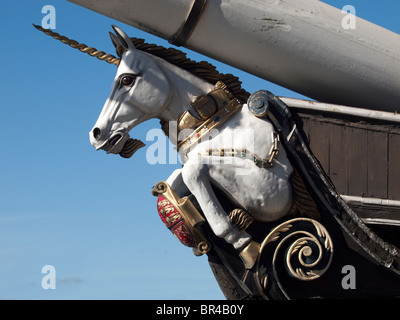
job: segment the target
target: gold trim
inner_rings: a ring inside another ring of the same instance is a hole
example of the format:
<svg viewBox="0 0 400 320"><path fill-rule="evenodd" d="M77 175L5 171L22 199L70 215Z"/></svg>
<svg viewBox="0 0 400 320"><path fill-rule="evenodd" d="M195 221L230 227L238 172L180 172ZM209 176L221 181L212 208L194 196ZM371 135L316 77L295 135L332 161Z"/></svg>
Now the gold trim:
<svg viewBox="0 0 400 320"><path fill-rule="evenodd" d="M178 124L177 126L179 131L186 129L195 129L200 126L206 121L210 119L215 113L232 100L234 97L227 88L227 87L222 81L218 81L213 89L206 95L200 95L194 98L194 100L189 104L193 107L192 113L188 110L183 113L177 120Z"/></svg>
<svg viewBox="0 0 400 320"><path fill-rule="evenodd" d="M51 29L45 29L40 26L33 24L34 27L38 30L49 36L50 36L59 41L70 46L71 47L98 59L117 66L119 65L120 59L112 55L88 46L84 44L68 38L50 30Z"/></svg>
<svg viewBox="0 0 400 320"><path fill-rule="evenodd" d="M203 123L203 120L198 119L195 117L187 110L180 116L177 122L177 127L178 131L179 131L186 129L194 129L199 126Z"/></svg>
<svg viewBox="0 0 400 320"><path fill-rule="evenodd" d="M242 105L238 99L235 98L224 106L216 113L210 118L202 123L195 131L183 140L177 145L177 149L185 151L200 140L202 137L213 129L222 125L227 122L228 119L240 109Z"/></svg>
<svg viewBox="0 0 400 320"><path fill-rule="evenodd" d="M192 103L191 101L191 105L198 115L201 120L200 119L201 122L206 120L210 118L212 115L216 113L218 109L218 105L209 94L207 95L201 95L196 97Z"/></svg>
<svg viewBox="0 0 400 320"><path fill-rule="evenodd" d="M333 255L333 242L328 232L322 224L312 219L306 218L296 218L284 222L272 230L262 242L260 252L275 242L275 247L271 250L273 251L272 264L274 265L277 259L277 252L281 249L283 241L287 243L288 247L285 251L285 266L289 275L303 281L309 281L314 280L320 277L327 271L331 264ZM306 262L304 257L310 257L313 253L315 256L311 262Z"/></svg>
<svg viewBox="0 0 400 320"><path fill-rule="evenodd" d="M250 269L254 266L257 261L260 251L260 246L259 242L251 241L240 253L239 255L243 262L246 269Z"/></svg>
<svg viewBox="0 0 400 320"><path fill-rule="evenodd" d="M241 107L240 99L235 98L233 94L229 90L227 85L223 81L218 81L213 89L208 94L196 96L190 104L193 110L187 110L180 115L176 121L177 123L177 137L183 129L187 129L196 130L193 134L201 137L207 130L212 130L207 128L213 121L217 122L221 119L225 119L227 117L225 113L230 113L237 110L231 109L234 104L235 108L239 103ZM166 136L169 136L169 123L161 120L160 125ZM191 139L187 139L193 135L191 135L179 143L179 140L177 148L179 151L180 147ZM205 129L206 131L200 132ZM213 127L216 127L216 123ZM221 124L225 122L224 120Z"/></svg>
<svg viewBox="0 0 400 320"><path fill-rule="evenodd" d="M159 181L152 190L152 194L157 197L161 196L168 200L178 211L184 220L186 224L192 233L194 237L196 248L193 248L193 251L196 256L200 256L207 253L211 250L211 245L200 226L205 223L205 219L194 206L188 197L180 198L170 186L165 181Z"/></svg>
<svg viewBox="0 0 400 320"><path fill-rule="evenodd" d="M250 152L245 149L234 149L223 148L219 149L210 149L206 151L203 153L198 153L199 156L205 156L228 157L235 157L239 158L248 159L254 162L255 165L260 168L269 168L274 166L274 165L273 161L275 156L270 156L269 159L263 159L256 155Z"/></svg>

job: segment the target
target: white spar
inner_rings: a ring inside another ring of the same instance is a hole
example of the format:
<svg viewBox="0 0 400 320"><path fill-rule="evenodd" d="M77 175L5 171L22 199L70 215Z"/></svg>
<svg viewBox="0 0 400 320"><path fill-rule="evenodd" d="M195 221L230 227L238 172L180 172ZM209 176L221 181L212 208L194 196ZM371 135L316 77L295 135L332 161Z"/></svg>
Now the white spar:
<svg viewBox="0 0 400 320"><path fill-rule="evenodd" d="M322 102L394 112L400 110L400 35L356 17L355 29L344 29L342 23L345 13L318 0L125 0L68 0L150 33L170 40L175 37L175 42L195 51Z"/></svg>

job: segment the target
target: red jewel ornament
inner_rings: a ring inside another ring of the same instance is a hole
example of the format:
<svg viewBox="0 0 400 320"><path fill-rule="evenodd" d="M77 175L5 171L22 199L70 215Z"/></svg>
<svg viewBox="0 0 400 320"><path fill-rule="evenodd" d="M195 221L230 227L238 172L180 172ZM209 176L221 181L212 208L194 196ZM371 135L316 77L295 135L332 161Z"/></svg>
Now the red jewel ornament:
<svg viewBox="0 0 400 320"><path fill-rule="evenodd" d="M196 247L194 237L183 218L179 212L172 203L163 197L159 195L157 202L157 207L158 213L161 219L168 229L177 237L180 242L186 246L191 247Z"/></svg>

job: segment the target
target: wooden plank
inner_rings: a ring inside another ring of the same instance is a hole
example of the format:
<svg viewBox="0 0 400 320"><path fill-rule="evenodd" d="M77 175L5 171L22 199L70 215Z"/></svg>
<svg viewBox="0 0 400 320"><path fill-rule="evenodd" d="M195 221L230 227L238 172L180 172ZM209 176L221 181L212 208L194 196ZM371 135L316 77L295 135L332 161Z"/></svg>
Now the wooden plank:
<svg viewBox="0 0 400 320"><path fill-rule="evenodd" d="M400 135L396 134L389 134L389 158L388 167L389 165L388 172L388 198L394 200L400 200Z"/></svg>
<svg viewBox="0 0 400 320"><path fill-rule="evenodd" d="M368 197L378 198L382 198L386 199L388 195L388 167L387 163L388 159L388 134L381 132L369 131L368 136Z"/></svg>
<svg viewBox="0 0 400 320"><path fill-rule="evenodd" d="M309 129L312 124L312 121L310 119L306 118L302 118L302 129L307 139L307 141L310 141L310 131Z"/></svg>
<svg viewBox="0 0 400 320"><path fill-rule="evenodd" d="M335 125L330 125L329 132L329 146L330 150L329 155L329 163L330 177L338 193L347 195L348 193L348 130L345 126Z"/></svg>
<svg viewBox="0 0 400 320"><path fill-rule="evenodd" d="M368 155L368 138L367 131L363 129L353 128L349 128L348 149L348 189L349 195L363 197L367 196L368 192L368 161L367 163Z"/></svg>
<svg viewBox="0 0 400 320"><path fill-rule="evenodd" d="M328 127L329 129L329 124L321 122L311 121L309 128L309 136L310 146L311 150L316 158L317 158L326 174L329 175L329 132Z"/></svg>

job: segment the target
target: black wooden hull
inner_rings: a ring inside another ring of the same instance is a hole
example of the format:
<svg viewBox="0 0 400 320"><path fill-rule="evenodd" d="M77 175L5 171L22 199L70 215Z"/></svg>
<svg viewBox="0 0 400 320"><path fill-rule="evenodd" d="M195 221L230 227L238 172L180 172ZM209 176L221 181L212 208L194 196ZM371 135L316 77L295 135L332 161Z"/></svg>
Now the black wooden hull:
<svg viewBox="0 0 400 320"><path fill-rule="evenodd" d="M293 299L316 298L379 298L396 297L400 295L400 251L395 245L398 240L396 226L375 224L368 227L364 220L340 197L334 184L310 149L307 134L304 130L304 116L299 113L293 114L285 104L268 92L264 92L269 104L270 117L280 134L282 143L295 169L295 183L300 184L297 190L307 190L300 197L312 199L313 204L300 199L299 203L303 202L303 210L298 210L283 220L270 224L254 223L246 230L262 245L258 262L252 270L245 269L237 253L205 227L213 248L208 254L211 267L227 299ZM228 201L223 201L227 212L231 209ZM301 261L292 262L294 258ZM223 194L218 195L223 200ZM308 229L315 226L315 230ZM316 261L319 255L321 260Z"/></svg>

